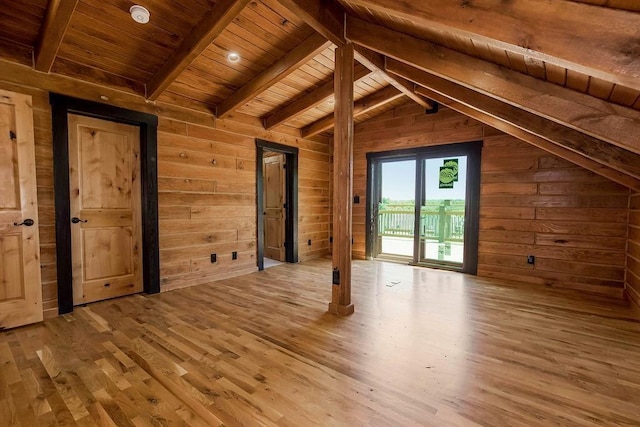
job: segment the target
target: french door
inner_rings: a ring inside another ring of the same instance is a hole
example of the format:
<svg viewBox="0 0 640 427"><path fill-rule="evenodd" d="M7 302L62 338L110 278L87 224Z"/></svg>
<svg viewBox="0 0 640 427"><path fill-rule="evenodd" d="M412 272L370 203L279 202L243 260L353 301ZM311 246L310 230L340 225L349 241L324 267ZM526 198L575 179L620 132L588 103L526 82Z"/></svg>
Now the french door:
<svg viewBox="0 0 640 427"><path fill-rule="evenodd" d="M371 257L473 273L477 270L478 209L480 170L480 143L467 143L418 149L369 154L369 199L368 212L369 226L367 251Z"/></svg>

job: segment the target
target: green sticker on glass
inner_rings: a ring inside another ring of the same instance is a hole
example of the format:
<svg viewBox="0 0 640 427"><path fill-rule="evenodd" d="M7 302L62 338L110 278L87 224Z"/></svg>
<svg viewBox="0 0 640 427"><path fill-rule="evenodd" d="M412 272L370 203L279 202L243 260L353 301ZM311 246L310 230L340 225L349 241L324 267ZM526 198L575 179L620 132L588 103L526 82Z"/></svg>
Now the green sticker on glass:
<svg viewBox="0 0 640 427"><path fill-rule="evenodd" d="M443 166L452 169L454 172L455 177L454 182L458 182L458 176L459 160L457 159L444 159L443 164L444 162Z"/></svg>
<svg viewBox="0 0 640 427"><path fill-rule="evenodd" d="M439 176L439 189L449 188L453 188L455 179L457 175L454 170L450 168L445 166L441 166Z"/></svg>

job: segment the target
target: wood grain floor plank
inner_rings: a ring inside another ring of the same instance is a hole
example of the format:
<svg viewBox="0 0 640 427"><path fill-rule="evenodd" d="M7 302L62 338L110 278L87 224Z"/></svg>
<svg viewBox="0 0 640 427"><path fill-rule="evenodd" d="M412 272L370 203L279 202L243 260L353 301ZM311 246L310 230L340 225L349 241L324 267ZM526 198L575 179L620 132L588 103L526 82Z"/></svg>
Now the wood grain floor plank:
<svg viewBox="0 0 640 427"><path fill-rule="evenodd" d="M344 319L325 313L330 296L330 260L316 260L295 265L283 264L261 272L152 296L136 295L76 308L73 314L50 319L41 324L0 332L0 425L131 426L187 425L192 426L296 426L327 425L426 426L640 425L640 325L625 302L606 297L381 262L354 261L353 289L356 313Z"/></svg>

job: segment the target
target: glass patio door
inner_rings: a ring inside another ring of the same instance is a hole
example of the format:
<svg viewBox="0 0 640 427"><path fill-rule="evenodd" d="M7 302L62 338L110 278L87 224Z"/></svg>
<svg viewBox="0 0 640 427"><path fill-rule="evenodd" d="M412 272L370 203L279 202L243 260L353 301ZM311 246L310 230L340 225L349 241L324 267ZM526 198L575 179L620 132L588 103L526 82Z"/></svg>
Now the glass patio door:
<svg viewBox="0 0 640 427"><path fill-rule="evenodd" d="M452 156L421 159L420 195L419 224L417 239L417 262L427 264L449 264L455 267L461 267L464 260L467 172L467 156Z"/></svg>
<svg viewBox="0 0 640 427"><path fill-rule="evenodd" d="M374 154L369 156L369 198L368 211L369 231L367 235L367 253L372 257L460 271L475 274L477 267L477 253L479 220L480 154L481 146L478 142Z"/></svg>
<svg viewBox="0 0 640 427"><path fill-rule="evenodd" d="M415 195L416 159L392 160L381 162L378 168L378 196L375 208L376 214L376 239L373 257L380 256L390 258L405 258L413 259L414 253L415 219Z"/></svg>

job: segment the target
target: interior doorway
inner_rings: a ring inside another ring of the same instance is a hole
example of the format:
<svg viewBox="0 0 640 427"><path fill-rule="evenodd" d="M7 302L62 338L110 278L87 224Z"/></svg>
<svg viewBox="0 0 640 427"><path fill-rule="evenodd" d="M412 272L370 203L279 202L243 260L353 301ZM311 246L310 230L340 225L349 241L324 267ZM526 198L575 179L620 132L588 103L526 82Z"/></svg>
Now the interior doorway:
<svg viewBox="0 0 640 427"><path fill-rule="evenodd" d="M467 143L408 150L369 154L368 208L369 231L367 235L367 255L372 258L378 258L471 273L475 274L477 267L477 254L480 180L480 143Z"/></svg>
<svg viewBox="0 0 640 427"><path fill-rule="evenodd" d="M298 151L297 147L291 147L258 139L256 139L256 179L257 211L256 215L257 227L257 262L259 270L284 262L295 263L298 259L297 225L298 177Z"/></svg>
<svg viewBox="0 0 640 427"><path fill-rule="evenodd" d="M81 294L101 299L142 290L147 293L159 293L160 287L158 222L157 138L157 116L56 94L51 94L54 166L54 189L56 216L55 223L59 314L72 313L74 305L86 302L76 298ZM82 193L81 199L73 201L79 183L92 194L88 199L84 199L87 194ZM85 165L87 174L78 174L80 152L86 152ZM91 278L79 288L73 286L79 271L85 279ZM82 134L83 141L70 141L73 137L71 127ZM132 141L131 151L122 148L128 145L119 143L124 139ZM130 206L137 206L135 215L125 205L131 196ZM140 189L137 194L129 193L129 186ZM125 162L136 171L125 172ZM77 119L91 121L79 126Z"/></svg>

